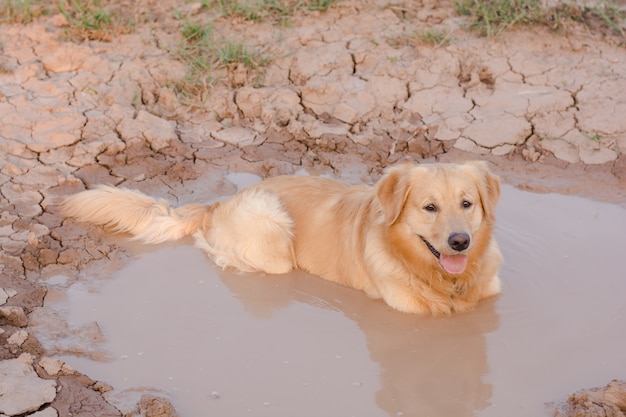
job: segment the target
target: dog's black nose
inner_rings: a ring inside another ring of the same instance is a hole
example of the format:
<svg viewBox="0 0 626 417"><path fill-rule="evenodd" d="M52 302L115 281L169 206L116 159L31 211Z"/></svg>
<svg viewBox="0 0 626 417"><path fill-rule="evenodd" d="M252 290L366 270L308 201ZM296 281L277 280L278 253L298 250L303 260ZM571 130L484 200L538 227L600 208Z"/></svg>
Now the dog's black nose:
<svg viewBox="0 0 626 417"><path fill-rule="evenodd" d="M452 233L448 239L448 243L451 248L456 251L462 251L468 248L470 243L470 236L466 233Z"/></svg>

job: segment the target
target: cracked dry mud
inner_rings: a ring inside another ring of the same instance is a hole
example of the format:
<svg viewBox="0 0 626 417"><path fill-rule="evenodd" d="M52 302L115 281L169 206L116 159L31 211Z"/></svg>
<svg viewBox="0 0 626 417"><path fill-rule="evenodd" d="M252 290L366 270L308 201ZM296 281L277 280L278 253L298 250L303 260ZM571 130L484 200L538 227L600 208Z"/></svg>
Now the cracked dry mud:
<svg viewBox="0 0 626 417"><path fill-rule="evenodd" d="M389 8L386 1L346 0L323 12L296 12L289 27L224 17L213 20L214 33L238 39L272 59L267 66L255 72L237 65L216 71L217 83L203 102L182 104L171 86L184 77L186 69L175 53L182 21L175 18L176 2L136 1L132 11L145 17L146 23L107 42L69 40L65 35L67 23L61 15L44 16L26 25L0 25L0 283L0 414L48 416L62 415L103 416L121 414L100 395L111 388L78 373L60 361L49 358L29 328L40 321L46 281L57 276L69 277L68 285L82 274L109 274L129 258L126 252L103 238L101 230L63 220L56 207L63 197L99 183L121 184L179 203L207 200L235 190L224 174L242 170L268 176L307 170L367 182L376 180L384 168L406 157L417 161L487 159L507 183L533 190L573 193L626 205L626 58L622 39L601 36L574 25L564 36L541 28L512 30L496 38L483 38L463 29L464 21L455 14L451 2L406 1ZM450 31L450 43L438 46L419 41L418 31L434 27ZM58 334L79 333L88 338L102 337L97 326L89 329L58 328ZM35 387L25 400L12 394L19 386ZM187 7L191 19L206 19L197 7ZM141 412L147 415L153 400L147 397Z"/></svg>

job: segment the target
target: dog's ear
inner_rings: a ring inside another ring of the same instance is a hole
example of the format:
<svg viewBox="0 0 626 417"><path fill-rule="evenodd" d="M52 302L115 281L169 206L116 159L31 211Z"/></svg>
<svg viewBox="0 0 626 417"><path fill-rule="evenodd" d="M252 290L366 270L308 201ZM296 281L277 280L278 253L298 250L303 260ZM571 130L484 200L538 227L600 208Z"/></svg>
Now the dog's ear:
<svg viewBox="0 0 626 417"><path fill-rule="evenodd" d="M484 161L473 161L465 163L472 170L472 176L475 180L479 191L485 217L488 222L493 222L495 219L495 210L496 204L500 196L500 181L498 177L491 173L486 162Z"/></svg>
<svg viewBox="0 0 626 417"><path fill-rule="evenodd" d="M386 224L390 226L395 223L402 211L407 200L410 189L410 173L412 164L408 162L391 169L384 175L378 183L376 191L378 199L383 210Z"/></svg>

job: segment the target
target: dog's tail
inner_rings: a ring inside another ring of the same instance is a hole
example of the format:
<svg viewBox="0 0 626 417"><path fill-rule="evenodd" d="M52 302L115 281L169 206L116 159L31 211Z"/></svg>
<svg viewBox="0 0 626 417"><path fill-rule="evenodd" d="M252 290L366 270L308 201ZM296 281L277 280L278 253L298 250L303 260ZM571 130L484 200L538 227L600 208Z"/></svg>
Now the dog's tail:
<svg viewBox="0 0 626 417"><path fill-rule="evenodd" d="M156 200L137 191L109 186L102 185L93 189L81 192L67 198L62 204L63 213L68 216L80 221L107 227L117 232L128 233L132 235L134 239L147 243L158 243L175 240L191 234L202 227L211 210L211 205L195 204L185 205L174 209L164 200Z"/></svg>

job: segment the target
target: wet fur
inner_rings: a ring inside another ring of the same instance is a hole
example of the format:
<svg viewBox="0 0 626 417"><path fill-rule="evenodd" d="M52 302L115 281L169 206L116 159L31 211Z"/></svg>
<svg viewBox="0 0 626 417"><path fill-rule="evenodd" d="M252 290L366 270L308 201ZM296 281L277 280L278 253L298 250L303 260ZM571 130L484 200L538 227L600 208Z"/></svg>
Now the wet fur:
<svg viewBox="0 0 626 417"><path fill-rule="evenodd" d="M279 274L298 268L334 282L363 291L373 298L382 298L392 307L403 312L440 315L470 310L481 299L499 293L501 284L497 275L502 257L492 234L495 206L500 194L499 179L489 172L485 163L473 162L465 164L401 165L390 169L375 186L345 184L334 180L314 177L286 176L272 178L244 189L228 199L211 205L194 204L172 209L164 200L156 200L136 191L102 185L69 197L63 204L64 214L77 220L108 227L117 232L129 233L142 242L156 243L193 235L197 246L207 252L218 265L243 271ZM448 274L420 237L425 238L442 253L456 254L446 243L449 234L456 231L466 231L471 237L470 247L463 252L468 258L466 270L459 274ZM436 204L438 210L434 213L423 209L427 204ZM473 203L469 209L460 205L467 200Z"/></svg>

